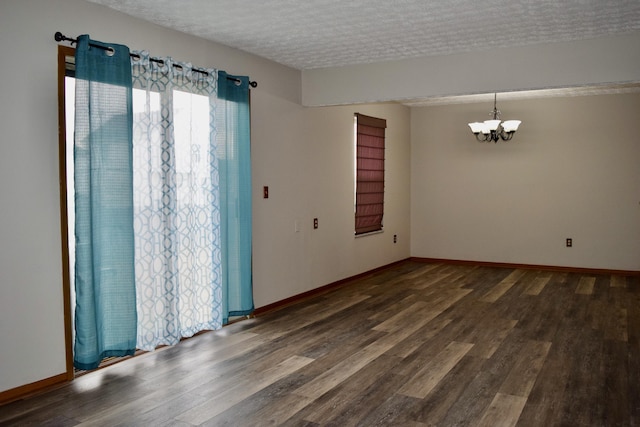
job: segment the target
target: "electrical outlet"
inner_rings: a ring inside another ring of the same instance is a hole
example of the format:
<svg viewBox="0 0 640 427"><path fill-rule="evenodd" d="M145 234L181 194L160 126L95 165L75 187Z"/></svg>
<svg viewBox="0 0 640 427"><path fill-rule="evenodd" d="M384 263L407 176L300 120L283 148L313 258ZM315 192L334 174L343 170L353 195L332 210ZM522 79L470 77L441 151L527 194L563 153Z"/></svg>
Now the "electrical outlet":
<svg viewBox="0 0 640 427"><path fill-rule="evenodd" d="M314 229L318 229L318 218L314 218L313 221L313 227Z"/></svg>
<svg viewBox="0 0 640 427"><path fill-rule="evenodd" d="M269 188L268 186L264 186L263 189L263 198L267 199L268 197L269 199Z"/></svg>
<svg viewBox="0 0 640 427"><path fill-rule="evenodd" d="M397 236L395 233L393 236L393 242L394 244L397 243Z"/></svg>
<svg viewBox="0 0 640 427"><path fill-rule="evenodd" d="M572 238L566 238L566 247L572 247Z"/></svg>

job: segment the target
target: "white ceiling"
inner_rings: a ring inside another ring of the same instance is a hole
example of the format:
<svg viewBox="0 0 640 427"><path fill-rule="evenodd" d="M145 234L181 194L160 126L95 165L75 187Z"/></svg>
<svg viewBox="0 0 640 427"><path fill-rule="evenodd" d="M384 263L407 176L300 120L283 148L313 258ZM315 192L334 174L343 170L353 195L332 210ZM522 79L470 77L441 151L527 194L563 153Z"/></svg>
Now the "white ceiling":
<svg viewBox="0 0 640 427"><path fill-rule="evenodd" d="M240 49L301 70L403 59L563 41L571 41L623 34L640 30L640 0L262 0L88 0L148 21Z"/></svg>
<svg viewBox="0 0 640 427"><path fill-rule="evenodd" d="M470 52L557 42L573 41L620 35L640 31L640 0L179 0L87 0L160 25L239 49L300 70L305 70ZM499 100L628 92L640 92L640 82L632 83L532 91L523 91L498 94ZM476 94L461 96L435 97L401 101L406 106L419 106L474 102L491 102L494 94Z"/></svg>

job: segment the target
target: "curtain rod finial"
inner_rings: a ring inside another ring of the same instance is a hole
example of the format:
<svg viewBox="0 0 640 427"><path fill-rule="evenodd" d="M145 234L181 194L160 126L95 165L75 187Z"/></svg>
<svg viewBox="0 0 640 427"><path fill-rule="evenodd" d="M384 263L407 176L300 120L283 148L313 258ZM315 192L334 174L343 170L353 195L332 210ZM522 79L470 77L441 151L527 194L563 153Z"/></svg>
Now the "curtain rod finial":
<svg viewBox="0 0 640 427"><path fill-rule="evenodd" d="M77 40L72 38L70 38L64 35L60 32L59 31L54 34L54 38L56 42L67 41L71 42L72 44L77 42Z"/></svg>

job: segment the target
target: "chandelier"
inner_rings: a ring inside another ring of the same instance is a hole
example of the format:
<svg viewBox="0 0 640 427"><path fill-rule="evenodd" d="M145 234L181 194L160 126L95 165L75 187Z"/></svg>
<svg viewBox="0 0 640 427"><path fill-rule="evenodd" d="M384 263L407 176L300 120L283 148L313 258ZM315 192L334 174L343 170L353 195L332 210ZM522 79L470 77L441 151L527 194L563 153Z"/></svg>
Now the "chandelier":
<svg viewBox="0 0 640 427"><path fill-rule="evenodd" d="M493 118L493 119L480 122L468 123L471 129L476 138L479 142L488 142L493 141L495 144L500 138L504 141L508 141L512 139L521 122L520 120L509 120L501 122L500 118L501 112L496 108L497 94L494 94L494 107L493 111L489 113Z"/></svg>

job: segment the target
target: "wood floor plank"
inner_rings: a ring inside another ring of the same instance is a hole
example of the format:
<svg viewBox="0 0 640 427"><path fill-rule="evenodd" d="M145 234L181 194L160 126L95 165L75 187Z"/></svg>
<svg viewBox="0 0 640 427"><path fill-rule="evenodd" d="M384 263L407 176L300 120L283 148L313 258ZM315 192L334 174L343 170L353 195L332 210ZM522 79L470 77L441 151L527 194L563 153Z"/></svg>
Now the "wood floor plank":
<svg viewBox="0 0 640 427"><path fill-rule="evenodd" d="M450 279L453 273L449 272L443 272L445 273L434 274L429 277L426 277L422 280L416 280L412 288L416 290L423 290L438 284L445 282L450 282L449 278Z"/></svg>
<svg viewBox="0 0 640 427"><path fill-rule="evenodd" d="M179 398L180 404L179 410L183 411L197 404L204 401L203 397L187 393L177 395L176 391L162 388L127 402L121 405L116 405L94 413L88 416L82 416L75 418L82 422L78 425L85 426L103 426L108 427L113 425L113 419L132 420L141 413L152 412L162 406L172 399Z"/></svg>
<svg viewBox="0 0 640 427"><path fill-rule="evenodd" d="M616 275L612 275L610 278L610 286L612 287L621 288L625 288L627 287L626 278L623 276Z"/></svg>
<svg viewBox="0 0 640 427"><path fill-rule="evenodd" d="M408 306L415 303L419 299L417 294L414 292L409 292L400 288L398 292L391 296L387 295L383 293L379 295L371 297L367 302L368 311L370 312L368 319L375 320L379 323L383 322Z"/></svg>
<svg viewBox="0 0 640 427"><path fill-rule="evenodd" d="M456 401L452 404L444 418L440 421L440 425L476 425L480 420L498 392L502 384L516 362L516 354L528 340L526 336L526 332L516 328L505 340L495 354L483 364L481 369L468 379L466 386Z"/></svg>
<svg viewBox="0 0 640 427"><path fill-rule="evenodd" d="M220 342L212 342L207 349L201 348L185 346L185 348L180 348L180 354L186 354L190 351L195 353L194 357L189 357L186 363L182 363L182 357L174 357L170 359L176 363L167 363L162 366L155 372L152 365L149 369L142 371L139 369L131 373L137 376L143 377L148 381L155 381L159 383L166 382L167 378L176 378L174 383L177 387L180 383L194 384L194 373L192 368L193 364L206 364L210 372L216 366L222 364L227 361L235 359L253 351L263 345L270 341L256 334L242 334L243 340L237 340L230 336L228 341Z"/></svg>
<svg viewBox="0 0 640 427"><path fill-rule="evenodd" d="M515 269L504 279L502 280L507 281L513 281L513 282L517 281L524 276L527 272L527 270L521 269Z"/></svg>
<svg viewBox="0 0 640 427"><path fill-rule="evenodd" d="M406 325L408 316L410 318L419 315L427 307L427 303L423 301L417 301L408 307L400 311L396 314L388 318L384 321L372 328L375 330L387 332L392 332L402 328Z"/></svg>
<svg viewBox="0 0 640 427"><path fill-rule="evenodd" d="M545 290L543 298L524 296L520 298L526 302L524 309L519 309L520 314L518 328L528 331L529 338L540 341L550 341L554 342L557 338L557 330L563 325L566 318L571 317L573 312L584 304L581 298L576 298L574 290L570 285L566 283L566 274L562 273L553 273L548 285Z"/></svg>
<svg viewBox="0 0 640 427"><path fill-rule="evenodd" d="M316 304L312 310L300 310L300 312L292 315L296 315L295 322L288 316L273 316L274 325L268 324L262 324L253 329L252 332L261 334L268 333L271 338L282 336L294 330L303 328L319 320L327 318L347 308L354 306L371 297L368 295L362 295L358 294L351 297L342 299L331 304L321 303Z"/></svg>
<svg viewBox="0 0 640 427"><path fill-rule="evenodd" d="M441 291L437 297L430 301L429 301L428 305L429 309L438 312L443 312L451 307L460 300L472 292L472 289L460 288L453 289L445 290Z"/></svg>
<svg viewBox="0 0 640 427"><path fill-rule="evenodd" d="M314 400L301 397L296 395L290 394L280 401L276 401L271 405L265 406L262 411L256 413L254 417L246 419L246 425L253 425L257 426L262 425L280 425L291 418L302 409L310 404ZM235 419L232 419L229 425L233 426L237 425Z"/></svg>
<svg viewBox="0 0 640 427"><path fill-rule="evenodd" d="M531 427L563 425L563 414L565 401L571 398L566 391L566 385L568 380L569 374L562 370L566 367L563 362L556 359L552 360L548 359L545 365L548 371L556 373L555 375L540 374L546 381L540 381L535 384L530 394L524 407L518 423L518 427Z"/></svg>
<svg viewBox="0 0 640 427"><path fill-rule="evenodd" d="M563 402L562 415L562 423L574 423L578 425L604 425L603 420L605 410L602 399L593 400L590 394L590 390L601 390L603 382L601 367L604 341L601 331L583 330L576 333L576 337L584 351L580 354L573 356L571 360L570 371L566 387L567 396L572 396Z"/></svg>
<svg viewBox="0 0 640 427"><path fill-rule="evenodd" d="M442 267L442 264L434 263L432 264L425 264L417 268L413 269L413 271L408 272L402 275L403 279L408 280L413 280L419 277L425 276L430 273L430 276L435 276L431 273L435 270Z"/></svg>
<svg viewBox="0 0 640 427"><path fill-rule="evenodd" d="M609 314L610 316L608 324L605 328L605 340L614 340L626 342L628 341L628 332L627 309L620 307L611 307Z"/></svg>
<svg viewBox="0 0 640 427"><path fill-rule="evenodd" d="M398 329L404 324L405 328L408 319L418 318L423 325L436 318L459 300L472 291L469 289L458 289L443 294L435 300L428 303L424 302L417 302L409 308L393 316L386 321L374 327L373 330L381 330L391 332Z"/></svg>
<svg viewBox="0 0 640 427"><path fill-rule="evenodd" d="M464 342L462 331L466 330L467 322L456 322L458 321L442 314L430 321L402 342L389 351L389 354L402 354L405 358L404 362L393 371L398 374L409 377L414 375L441 352L453 341ZM408 353L406 352L412 348L412 352ZM432 318L431 314L426 318Z"/></svg>
<svg viewBox="0 0 640 427"><path fill-rule="evenodd" d="M627 289L635 292L628 293L627 298L628 320L629 327L628 332L628 341L626 345L621 346L626 351L627 375L627 406L629 409L629 416L628 425L640 425L640 399L637 398L640 396L640 330L636 327L640 322L640 278L629 278ZM619 354L613 357L612 369L616 372L615 360L621 357ZM622 345L617 343L616 347ZM616 398L614 394L611 398Z"/></svg>
<svg viewBox="0 0 640 427"><path fill-rule="evenodd" d="M391 369L402 361L399 357L382 355L334 389L317 399L296 416L308 421L344 426L355 425L370 412L372 408L377 407L385 402L391 394L407 380L403 377L392 373Z"/></svg>
<svg viewBox="0 0 640 427"><path fill-rule="evenodd" d="M478 424L478 427L510 427L515 426L526 403L526 397L509 395L501 393L497 393L494 399Z"/></svg>
<svg viewBox="0 0 640 427"><path fill-rule="evenodd" d="M473 346L473 344L467 343L451 342L446 348L433 359L430 363L426 365L411 378L407 382L398 392L403 395L423 399L425 398L464 356Z"/></svg>
<svg viewBox="0 0 640 427"><path fill-rule="evenodd" d="M137 381L135 377L129 375L117 376L108 371L102 375L98 376L101 380L92 383L90 377L85 381L79 381L83 384L78 384L82 392L78 394L74 394L74 398L66 400L49 409L56 415L63 415L69 418L80 421L89 417L96 413L107 411L120 406L146 395L154 391L152 387L144 383ZM104 380L108 385L104 389L100 390L100 386Z"/></svg>
<svg viewBox="0 0 640 427"><path fill-rule="evenodd" d="M363 415L357 423L350 422L350 426L421 426L425 425L433 427L433 423L423 423L412 418L414 412L414 408L420 404L420 399L414 398L395 393L389 395L388 399L378 406L368 408L368 411L360 411ZM342 425L333 423L329 425L341 426Z"/></svg>
<svg viewBox="0 0 640 427"><path fill-rule="evenodd" d="M176 420L187 422L196 425L201 424L240 402L260 390L311 363L313 359L297 356L293 356L271 368L266 370L259 376L240 381L234 386L227 389L223 390L214 397L191 409L175 417Z"/></svg>
<svg viewBox="0 0 640 427"><path fill-rule="evenodd" d="M523 293L527 295L538 296L549 282L552 276L547 276L545 277L537 277L528 285Z"/></svg>
<svg viewBox="0 0 640 427"><path fill-rule="evenodd" d="M86 426L92 426L97 425L114 426L113 419L121 420L120 426L154 426L166 424L173 425L179 425L180 421L174 419L174 416L203 403L207 399L192 393L185 393L172 396L170 392L167 398L159 402L159 404L150 409L146 409L137 408L137 400L132 401L130 406L139 410L125 413L119 412L113 412L110 414L104 414L96 420L92 419L87 419Z"/></svg>
<svg viewBox="0 0 640 427"><path fill-rule="evenodd" d="M415 352L425 343L441 332L444 328L452 322L452 319L440 316L435 312L430 312L425 315L425 318L434 319L428 322L422 327L393 348L389 350L389 354L405 358Z"/></svg>
<svg viewBox="0 0 640 427"><path fill-rule="evenodd" d="M431 425L443 425L441 422L446 416L453 406L460 398L479 371L483 370L486 360L481 358L469 356L470 352L460 360L460 361L439 384L412 412L412 419Z"/></svg>
<svg viewBox="0 0 640 427"><path fill-rule="evenodd" d="M515 281L502 281L495 286L480 299L480 301L489 302L493 303L497 301L501 297L510 289L515 285Z"/></svg>
<svg viewBox="0 0 640 427"><path fill-rule="evenodd" d="M534 385L545 361L552 344L551 342L528 341L523 347L516 363L504 381L499 392L505 395L527 397Z"/></svg>
<svg viewBox="0 0 640 427"><path fill-rule="evenodd" d="M551 294L546 297L553 302L546 310L540 321L536 322L541 327L549 326L553 331L552 335L544 334L552 339L552 344L544 363L538 375L538 379L530 392L518 425L524 427L533 427L572 424L564 417L572 398L570 383L576 361L582 355L575 352L581 341L581 331L585 330L585 325L579 318L579 309L585 305L575 294L575 287L565 282L563 276L562 280L557 280L551 290Z"/></svg>
<svg viewBox="0 0 640 427"><path fill-rule="evenodd" d="M279 426L284 424L295 416L294 415L314 401L313 399L306 398L290 394L277 397L271 397L263 402L259 402L260 399L254 399L246 405L236 405L228 410L204 422L201 426L206 426L221 427L225 426L234 427L238 426L238 420L241 419L243 426ZM260 408L254 411L252 406L261 404Z"/></svg>
<svg viewBox="0 0 640 427"><path fill-rule="evenodd" d="M576 294L586 295L590 295L593 294L594 287L595 283L595 278L593 277L581 277L576 290Z"/></svg>
<svg viewBox="0 0 640 427"><path fill-rule="evenodd" d="M494 286L490 291L483 295L480 301L482 301L494 303L508 291L512 287L513 287L520 277L524 274L524 270L514 270L511 274Z"/></svg>
<svg viewBox="0 0 640 427"><path fill-rule="evenodd" d="M469 355L488 359L495 353L504 340L518 323L518 320L508 319L492 319L488 322L491 324L481 327L474 330L475 334L464 339L465 342L471 342L475 344Z"/></svg>
<svg viewBox="0 0 640 427"><path fill-rule="evenodd" d="M603 349L604 356L601 361L600 371L603 382L601 386L603 390L609 391L603 395L603 399L606 403L602 406L607 408L603 413L603 424L612 426L623 425L634 425L634 423L629 421L631 418L631 410L630 403L636 407L636 411L640 404L638 401L640 396L636 395L630 395L629 386L629 381L633 381L630 370L629 356L625 354L626 343L621 341L614 341L606 340Z"/></svg>
<svg viewBox="0 0 640 427"><path fill-rule="evenodd" d="M424 318L411 323L401 330L386 335L375 341L329 369L305 385L294 391L295 394L311 398L317 398L361 369L373 360L388 351L408 337L414 332L422 327L432 319Z"/></svg>

